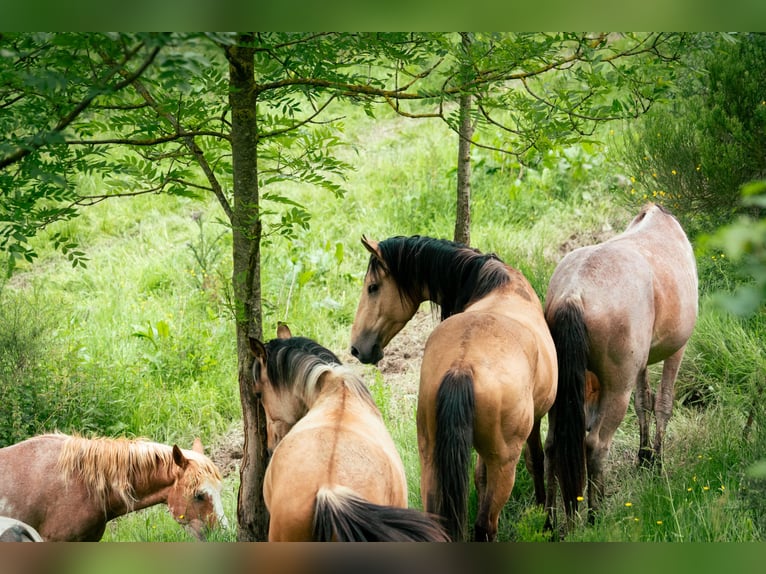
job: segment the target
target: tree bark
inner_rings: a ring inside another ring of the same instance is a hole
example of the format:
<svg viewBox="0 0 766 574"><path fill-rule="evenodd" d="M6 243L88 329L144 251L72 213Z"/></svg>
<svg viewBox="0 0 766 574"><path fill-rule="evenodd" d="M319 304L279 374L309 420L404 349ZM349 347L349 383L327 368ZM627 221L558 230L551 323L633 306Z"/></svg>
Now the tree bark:
<svg viewBox="0 0 766 574"><path fill-rule="evenodd" d="M239 385L244 427L244 450L240 470L240 484L237 507L238 541L262 541L267 539L269 517L263 498L263 480L268 459L266 436L266 419L262 405L254 393L249 336L254 336L262 340L262 318L260 268L261 221L259 215L259 200L257 146L258 127L256 112L253 36L246 33L240 37L237 45L227 49L230 77L230 102L232 117L231 140L233 164L233 197L232 225L233 237L233 287L235 302Z"/></svg>
<svg viewBox="0 0 766 574"><path fill-rule="evenodd" d="M471 208L471 142L475 127L471 118L472 96L469 92L463 92L460 97L459 106L459 124L458 131L459 139L457 165L456 216L455 224L454 241L470 246ZM464 60L462 64L461 76L464 84L470 83L473 73L470 55L470 50L472 41L470 33L462 32L461 36Z"/></svg>
<svg viewBox="0 0 766 574"><path fill-rule="evenodd" d="M463 94L460 99L460 116L457 170L457 188L456 217L454 241L470 246L471 206L471 159L470 155L471 147L471 140L474 130L474 126L471 120L471 113L472 98L470 94Z"/></svg>

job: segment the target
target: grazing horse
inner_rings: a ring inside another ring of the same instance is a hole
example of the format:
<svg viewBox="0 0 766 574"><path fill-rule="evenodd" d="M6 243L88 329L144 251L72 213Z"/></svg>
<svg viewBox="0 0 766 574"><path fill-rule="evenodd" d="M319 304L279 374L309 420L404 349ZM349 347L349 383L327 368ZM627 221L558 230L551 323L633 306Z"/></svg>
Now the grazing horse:
<svg viewBox="0 0 766 574"><path fill-rule="evenodd" d="M264 499L270 513L269 541L449 541L441 526L428 515L407 507L407 486L402 462L369 391L360 378L344 367L333 353L310 339L292 336L286 325L280 325L277 338L265 344L251 337L251 349L256 359L253 366L256 394L260 396L267 416L268 444L273 453L264 478Z"/></svg>
<svg viewBox="0 0 766 574"><path fill-rule="evenodd" d="M559 364L558 394L549 415L549 427L546 446L547 509L553 519L557 480L561 489L565 510L571 519L583 494L587 467L588 501L591 519L604 496L603 466L615 432L626 413L632 392L635 386L635 405L640 431L639 463L646 464L660 460L662 443L674 400L674 385L685 348L696 321L698 305L696 264L692 248L678 221L662 207L648 203L623 232L600 244L576 249L564 257L553 273L546 297L545 314L556 346ZM664 360L661 384L655 397L648 383L647 366ZM656 415L654 443L650 446L650 411Z"/></svg>
<svg viewBox="0 0 766 574"><path fill-rule="evenodd" d="M18 520L0 515L0 542L42 542L43 540L39 534L33 527Z"/></svg>
<svg viewBox="0 0 766 574"><path fill-rule="evenodd" d="M442 320L427 340L422 361L417 411L418 442L421 466L421 494L426 510L443 516L453 539L464 540L471 453L472 446L478 453L475 476L479 502L474 531L475 540L495 540L499 515L512 490L523 445L527 440L528 466L533 476L537 501L542 505L545 499L543 451L540 436L540 421L552 404L556 391L557 370L555 349L537 295L524 275L495 256L446 240L415 236L389 238L379 243L363 238L362 243L371 254L351 334L352 354L364 363L375 363L383 357L382 350L412 317L425 299L441 306Z"/></svg>
<svg viewBox="0 0 766 574"><path fill-rule="evenodd" d="M166 503L175 520L188 529L199 539L204 539L204 529L217 523L226 524L221 502L221 476L217 468L202 452L201 442L197 439L192 451L143 440L87 438L56 433L37 436L0 450L0 514L15 518L35 528L45 541L97 541L101 539L108 521L124 514L160 503Z"/></svg>

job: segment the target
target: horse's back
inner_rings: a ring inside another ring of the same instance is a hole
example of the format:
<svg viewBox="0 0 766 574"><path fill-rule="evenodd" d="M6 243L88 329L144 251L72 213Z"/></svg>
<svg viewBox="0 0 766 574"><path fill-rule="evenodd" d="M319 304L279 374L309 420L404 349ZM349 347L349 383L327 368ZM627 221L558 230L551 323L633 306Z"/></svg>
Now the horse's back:
<svg viewBox="0 0 766 574"><path fill-rule="evenodd" d="M7 447L0 449L0 514L22 521L38 530L42 529L48 506L57 504L63 484L57 477L55 467L62 440L56 435L45 435L40 437L35 437Z"/></svg>
<svg viewBox="0 0 766 574"><path fill-rule="evenodd" d="M277 446L267 469L264 485L264 497L271 516L269 540L311 540L317 491L323 488L341 486L352 490L365 499L375 504L402 507L407 507L407 488L403 465L393 442L381 421L377 433L367 425L352 424L350 429L340 421L322 420L312 410L296 424Z"/></svg>
<svg viewBox="0 0 766 574"><path fill-rule="evenodd" d="M690 336L697 314L697 286L696 265L692 248L678 222L670 215L657 209L649 212L646 219L635 218L626 231L600 244L582 247L567 254L556 267L550 281L546 297L545 312L549 324L557 308L566 305L578 305L582 308L592 347L596 349L613 349L617 346L646 349L647 356L635 358L654 363L676 352Z"/></svg>

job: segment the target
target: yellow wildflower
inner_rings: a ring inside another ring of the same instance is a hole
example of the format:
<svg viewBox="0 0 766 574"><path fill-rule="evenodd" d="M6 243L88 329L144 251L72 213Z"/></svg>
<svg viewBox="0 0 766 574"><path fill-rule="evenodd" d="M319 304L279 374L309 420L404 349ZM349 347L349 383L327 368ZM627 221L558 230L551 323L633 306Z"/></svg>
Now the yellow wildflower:
<svg viewBox="0 0 766 574"><path fill-rule="evenodd" d="M632 507L632 502L626 502L625 505L627 507Z"/></svg>

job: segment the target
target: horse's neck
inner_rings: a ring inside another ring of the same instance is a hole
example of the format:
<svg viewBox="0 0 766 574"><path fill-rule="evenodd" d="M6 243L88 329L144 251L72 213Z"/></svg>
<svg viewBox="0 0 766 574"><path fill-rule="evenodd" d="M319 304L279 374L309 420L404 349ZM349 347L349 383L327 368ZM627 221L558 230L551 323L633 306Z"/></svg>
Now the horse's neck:
<svg viewBox="0 0 766 574"><path fill-rule="evenodd" d="M354 383L347 380L341 375L330 373L325 373L320 379L315 401L311 407L313 409L320 409L336 410L349 408L369 410L369 405L373 404L370 398L366 396L364 392L357 388Z"/></svg>
<svg viewBox="0 0 766 574"><path fill-rule="evenodd" d="M528 280L518 270L508 267L510 282L492 291L482 298L473 301L465 308L465 312L490 312L516 318L520 316L525 317L529 315L530 306L542 312L542 305L539 298Z"/></svg>
<svg viewBox="0 0 766 574"><path fill-rule="evenodd" d="M159 463L151 473L145 476L132 477L131 486L133 490L131 507L127 508L119 492L110 492L108 503L108 510L116 516L149 507L157 504L166 503L171 489L177 478L176 471L177 467L173 464L163 464Z"/></svg>

